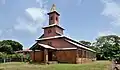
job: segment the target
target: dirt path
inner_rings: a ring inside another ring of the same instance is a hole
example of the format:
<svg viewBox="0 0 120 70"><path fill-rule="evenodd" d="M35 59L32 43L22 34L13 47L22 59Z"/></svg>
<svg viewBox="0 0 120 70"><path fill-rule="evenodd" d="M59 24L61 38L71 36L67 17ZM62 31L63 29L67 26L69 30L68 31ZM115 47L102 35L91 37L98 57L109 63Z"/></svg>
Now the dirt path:
<svg viewBox="0 0 120 70"><path fill-rule="evenodd" d="M111 70L120 70L120 64L116 64L113 60L111 66Z"/></svg>

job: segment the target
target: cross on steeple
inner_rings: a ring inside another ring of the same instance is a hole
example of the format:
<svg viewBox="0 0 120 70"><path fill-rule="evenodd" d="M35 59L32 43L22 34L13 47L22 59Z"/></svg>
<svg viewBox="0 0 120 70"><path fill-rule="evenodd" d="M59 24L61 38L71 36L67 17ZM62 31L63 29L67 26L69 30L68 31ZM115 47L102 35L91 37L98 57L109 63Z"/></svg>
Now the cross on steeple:
<svg viewBox="0 0 120 70"><path fill-rule="evenodd" d="M51 9L50 12L52 12L56 11L56 7L55 4L53 4Z"/></svg>

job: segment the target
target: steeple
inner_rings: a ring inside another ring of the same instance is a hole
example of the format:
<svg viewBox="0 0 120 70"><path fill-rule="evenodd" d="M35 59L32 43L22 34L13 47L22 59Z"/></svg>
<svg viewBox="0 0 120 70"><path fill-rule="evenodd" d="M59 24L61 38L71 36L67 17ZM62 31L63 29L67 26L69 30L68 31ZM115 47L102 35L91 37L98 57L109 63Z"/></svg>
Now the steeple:
<svg viewBox="0 0 120 70"><path fill-rule="evenodd" d="M51 8L49 14L48 12L49 18L49 25L56 24L58 25L59 23L59 18L60 14L57 12L55 4L53 4Z"/></svg>
<svg viewBox="0 0 120 70"><path fill-rule="evenodd" d="M51 8L50 12L52 12L56 11L56 7L54 3Z"/></svg>
<svg viewBox="0 0 120 70"><path fill-rule="evenodd" d="M51 8L49 13L47 13L49 17L49 25L45 27L43 27L44 31L44 37L49 37L61 35L63 34L63 30L64 30L59 24L59 18L60 14L57 12L55 4L53 4Z"/></svg>
<svg viewBox="0 0 120 70"><path fill-rule="evenodd" d="M53 12L59 15L60 15L56 9L56 5L54 3L51 8L49 13L48 12L48 16L50 13L54 13Z"/></svg>

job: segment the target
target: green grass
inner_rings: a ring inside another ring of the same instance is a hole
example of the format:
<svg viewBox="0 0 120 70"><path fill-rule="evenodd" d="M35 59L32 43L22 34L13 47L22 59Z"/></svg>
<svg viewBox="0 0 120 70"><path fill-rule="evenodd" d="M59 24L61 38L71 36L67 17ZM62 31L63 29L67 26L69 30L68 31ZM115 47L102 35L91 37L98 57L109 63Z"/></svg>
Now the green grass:
<svg viewBox="0 0 120 70"><path fill-rule="evenodd" d="M94 62L85 64L53 64L47 65L33 64L29 64L21 62L17 62L5 63L0 64L0 70L109 70L111 62L107 61L98 61Z"/></svg>

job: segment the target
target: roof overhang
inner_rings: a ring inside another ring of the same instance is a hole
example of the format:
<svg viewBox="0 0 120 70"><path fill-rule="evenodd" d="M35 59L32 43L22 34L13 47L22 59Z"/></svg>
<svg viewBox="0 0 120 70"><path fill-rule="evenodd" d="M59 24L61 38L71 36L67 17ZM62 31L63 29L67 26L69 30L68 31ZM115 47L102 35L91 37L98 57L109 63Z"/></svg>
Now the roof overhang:
<svg viewBox="0 0 120 70"><path fill-rule="evenodd" d="M74 47L72 48L56 48L56 50L76 50L78 48Z"/></svg>
<svg viewBox="0 0 120 70"><path fill-rule="evenodd" d="M43 47L47 49L56 49L48 45L38 43L38 45Z"/></svg>
<svg viewBox="0 0 120 70"><path fill-rule="evenodd" d="M51 46L43 44L38 43L38 45L43 47L47 49L51 49L58 50L76 50L77 48L76 47L70 48L55 48Z"/></svg>
<svg viewBox="0 0 120 70"><path fill-rule="evenodd" d="M54 24L43 27L42 26L43 29L56 26L63 30L66 30L59 25L55 23Z"/></svg>
<svg viewBox="0 0 120 70"><path fill-rule="evenodd" d="M49 15L53 13L55 13L59 16L61 15L56 11L51 11L53 12L46 13Z"/></svg>
<svg viewBox="0 0 120 70"><path fill-rule="evenodd" d="M64 37L62 34L61 36L57 36L49 37L44 38L36 39L38 41L51 39L55 39Z"/></svg>
<svg viewBox="0 0 120 70"><path fill-rule="evenodd" d="M39 43L38 45L43 47L47 49L60 50L76 50L77 48L76 47L70 48L55 48L51 46L43 44L41 44Z"/></svg>

